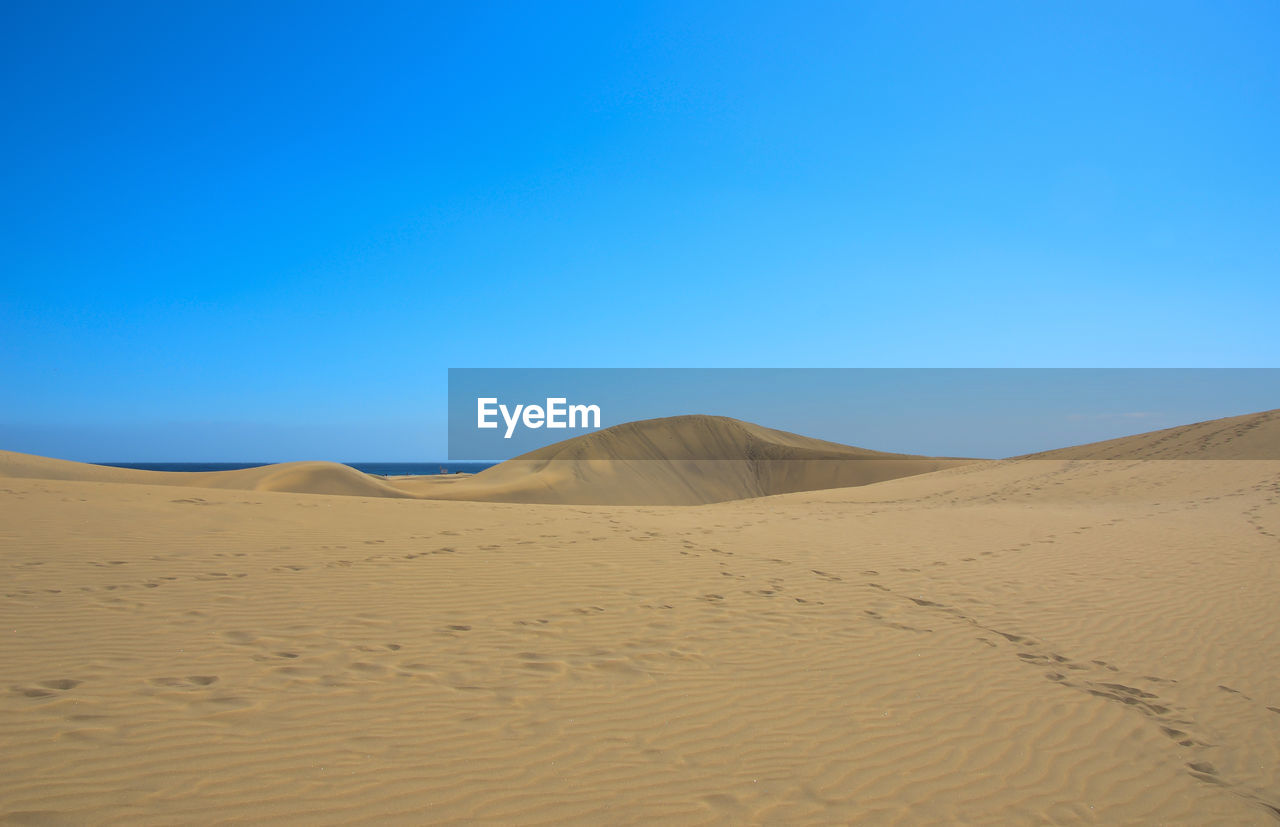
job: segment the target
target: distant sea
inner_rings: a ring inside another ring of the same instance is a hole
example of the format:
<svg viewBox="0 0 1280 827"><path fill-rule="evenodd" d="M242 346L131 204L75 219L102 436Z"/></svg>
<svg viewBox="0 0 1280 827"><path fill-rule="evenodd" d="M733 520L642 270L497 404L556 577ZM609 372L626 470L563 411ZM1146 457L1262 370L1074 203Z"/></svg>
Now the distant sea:
<svg viewBox="0 0 1280 827"><path fill-rule="evenodd" d="M457 473L477 473L498 463L491 462L349 462L344 464L368 474L383 476L452 474ZM111 462L98 464L113 467L158 471L193 472L239 470L273 464L266 462L219 463L170 462L149 463Z"/></svg>

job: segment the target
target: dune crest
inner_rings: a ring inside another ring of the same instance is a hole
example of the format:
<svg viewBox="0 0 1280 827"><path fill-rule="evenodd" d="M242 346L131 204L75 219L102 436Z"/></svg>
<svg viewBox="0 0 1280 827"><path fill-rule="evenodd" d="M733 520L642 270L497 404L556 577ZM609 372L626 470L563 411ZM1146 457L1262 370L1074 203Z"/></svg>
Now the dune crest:
<svg viewBox="0 0 1280 827"><path fill-rule="evenodd" d="M1227 460L1280 459L1280 408L1261 412L1211 420L1092 443L1025 455L1017 459Z"/></svg>
<svg viewBox="0 0 1280 827"><path fill-rule="evenodd" d="M334 462L292 462L233 471L169 472L123 469L0 451L0 477L178 486L370 497L522 503L615 505L697 505L789 493L861 486L972 464L980 460L887 453L816 439L722 416L688 415L630 422L553 444L507 461L471 477L431 476L382 479ZM1021 456L1013 460L1207 460L1280 459L1280 408Z"/></svg>
<svg viewBox="0 0 1280 827"><path fill-rule="evenodd" d="M801 491L861 485L953 467L973 460L925 457L879 452L806 437L725 417L689 415L627 423L547 446L498 465L470 478L428 476L387 480L362 473L346 465L329 462L295 462L234 471L168 472L114 468L0 451L0 477L14 477L362 496L503 502L628 505L693 505Z"/></svg>
<svg viewBox="0 0 1280 827"><path fill-rule="evenodd" d="M0 478L19 478L87 482L183 486L204 488L379 497L412 497L381 480L339 463L316 461L282 463L238 470L195 472L150 471L89 464L0 450Z"/></svg>
<svg viewBox="0 0 1280 827"><path fill-rule="evenodd" d="M803 491L864 485L966 464L974 460L928 457L875 451L817 439L720 416L687 415L630 422L541 448L503 463L447 488L420 486L422 493L433 498L505 502L629 505L694 505ZM407 481L399 486L410 491L416 484Z"/></svg>

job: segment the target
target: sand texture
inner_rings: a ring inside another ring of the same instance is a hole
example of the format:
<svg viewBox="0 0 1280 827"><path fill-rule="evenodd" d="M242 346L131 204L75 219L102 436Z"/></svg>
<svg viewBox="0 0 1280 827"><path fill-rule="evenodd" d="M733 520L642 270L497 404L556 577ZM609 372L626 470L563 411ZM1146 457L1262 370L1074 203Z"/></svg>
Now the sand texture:
<svg viewBox="0 0 1280 827"><path fill-rule="evenodd" d="M549 504L436 500L326 463L289 464L208 480L174 479L9 454L0 457L0 744L0 821L22 824L328 823L1017 824L1275 824L1280 813L1280 460L1248 459L1278 435L1274 412L1188 433L1129 438L1127 459L1042 458L973 462L870 484L697 505ZM627 502L625 488L667 485L598 458L572 458ZM502 467L438 489L475 485L556 490ZM1193 448L1211 431L1206 447L1229 458L1159 459L1172 437ZM760 482L758 476L698 481L700 495ZM269 490L302 486L309 474L321 493Z"/></svg>

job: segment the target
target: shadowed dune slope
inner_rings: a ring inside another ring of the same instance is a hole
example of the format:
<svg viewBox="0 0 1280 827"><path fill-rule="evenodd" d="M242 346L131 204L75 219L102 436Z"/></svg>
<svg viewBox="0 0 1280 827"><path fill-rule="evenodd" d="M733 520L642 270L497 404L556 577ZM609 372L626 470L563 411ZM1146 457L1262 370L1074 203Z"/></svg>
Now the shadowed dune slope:
<svg viewBox="0 0 1280 827"><path fill-rule="evenodd" d="M1026 455L1027 459L1162 459L1226 460L1249 459L1280 459L1280 408L1262 412L1207 421L1093 443Z"/></svg>
<svg viewBox="0 0 1280 827"><path fill-rule="evenodd" d="M862 485L929 472L973 462L967 459L937 458L879 452L797 435L725 417L688 415L627 423L551 445L502 463L471 478L443 487L426 480L398 482L398 486L433 498L504 502L626 505L693 505L801 491Z"/></svg>

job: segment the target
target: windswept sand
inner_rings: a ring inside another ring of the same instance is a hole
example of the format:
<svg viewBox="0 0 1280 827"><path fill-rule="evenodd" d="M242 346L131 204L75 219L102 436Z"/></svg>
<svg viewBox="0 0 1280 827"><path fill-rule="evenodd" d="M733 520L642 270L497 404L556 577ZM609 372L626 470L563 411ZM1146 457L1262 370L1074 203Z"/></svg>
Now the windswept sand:
<svg viewBox="0 0 1280 827"><path fill-rule="evenodd" d="M1276 823L1280 805L1280 460L1026 459L974 463L876 484L687 507L484 503L159 485L147 480L90 481L15 473L11 454L0 487L0 664L0 818L17 823L693 823ZM1262 413L1245 435L1276 435L1276 417Z"/></svg>

